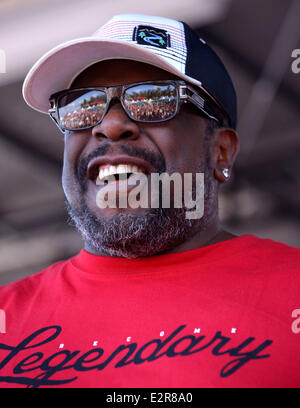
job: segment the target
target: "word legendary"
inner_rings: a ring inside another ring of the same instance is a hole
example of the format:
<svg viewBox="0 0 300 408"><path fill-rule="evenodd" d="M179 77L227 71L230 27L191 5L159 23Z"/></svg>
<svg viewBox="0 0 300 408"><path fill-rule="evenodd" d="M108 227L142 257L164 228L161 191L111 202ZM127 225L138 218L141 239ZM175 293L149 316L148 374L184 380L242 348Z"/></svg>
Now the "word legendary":
<svg viewBox="0 0 300 408"><path fill-rule="evenodd" d="M255 344L256 337L241 338L241 343L237 344L236 340L226 336L219 330L211 337L204 334L197 336L185 334L186 325L180 325L164 339L158 338L151 339L142 344L135 342L127 344L116 345L108 352L102 347L93 347L87 351L63 349L52 354L43 350L46 344L55 342L63 344L58 338L62 332L62 326L54 325L38 329L17 344L0 343L0 383L22 384L30 388L37 388L41 386L59 386L71 383L77 380L81 373L91 371L101 372L108 367L112 368L131 367L152 363L157 360L163 360L195 355L209 349L212 358L217 358L223 360L223 365L218 374L223 378L229 377L251 361L257 362L270 357L270 353L262 354L265 350L269 348L273 341L268 339L259 344ZM32 353L32 348L36 349L38 346L40 351ZM181 343L185 344L183 349Z"/></svg>

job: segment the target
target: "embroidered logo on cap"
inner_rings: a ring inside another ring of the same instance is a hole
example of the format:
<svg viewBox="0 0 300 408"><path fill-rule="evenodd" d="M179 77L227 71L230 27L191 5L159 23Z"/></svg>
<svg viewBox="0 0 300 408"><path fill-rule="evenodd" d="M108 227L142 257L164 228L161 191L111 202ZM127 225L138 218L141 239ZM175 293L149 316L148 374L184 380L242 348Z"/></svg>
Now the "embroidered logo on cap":
<svg viewBox="0 0 300 408"><path fill-rule="evenodd" d="M133 34L133 40L139 44L157 47L160 48L165 48L170 47L170 35L165 30L157 28L150 26L138 25L140 26L135 27Z"/></svg>

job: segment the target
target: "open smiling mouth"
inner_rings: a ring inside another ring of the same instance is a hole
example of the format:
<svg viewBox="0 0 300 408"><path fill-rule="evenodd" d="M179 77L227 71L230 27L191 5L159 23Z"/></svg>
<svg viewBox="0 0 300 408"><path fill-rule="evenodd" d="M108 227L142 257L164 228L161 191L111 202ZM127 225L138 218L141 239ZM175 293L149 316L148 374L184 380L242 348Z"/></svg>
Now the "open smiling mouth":
<svg viewBox="0 0 300 408"><path fill-rule="evenodd" d="M87 170L87 178L95 185L100 187L112 183L112 184L119 183L124 181L128 182L128 180L133 179L142 174L148 176L155 171L154 167L147 161L143 159L135 157L123 156L103 156L92 159L89 164Z"/></svg>
<svg viewBox="0 0 300 408"><path fill-rule="evenodd" d="M98 175L96 179L96 185L102 184L108 184L112 182L117 182L129 180L130 178L139 173L145 174L145 170L139 167L140 166L124 163L116 165L104 164L99 166L99 171Z"/></svg>
<svg viewBox="0 0 300 408"><path fill-rule="evenodd" d="M127 163L120 163L115 165L105 163L98 166L98 175L95 181L97 187L96 199L96 203L99 208L105 208L109 207L114 208L137 208L135 202L133 205L132 197L128 194L136 187L140 190L136 192L136 198L142 199L140 193L142 188L144 195L145 193L144 187L148 191L147 184L148 186L147 177L142 168L136 165Z"/></svg>
<svg viewBox="0 0 300 408"><path fill-rule="evenodd" d="M102 208L130 208L135 209L139 207L148 208L149 204L148 198L150 191L150 187L149 183L153 172L155 172L154 166L146 160L137 157L121 156L111 156L107 155L93 158L88 165L87 172L87 176L91 184L91 198L95 200L97 207Z"/></svg>

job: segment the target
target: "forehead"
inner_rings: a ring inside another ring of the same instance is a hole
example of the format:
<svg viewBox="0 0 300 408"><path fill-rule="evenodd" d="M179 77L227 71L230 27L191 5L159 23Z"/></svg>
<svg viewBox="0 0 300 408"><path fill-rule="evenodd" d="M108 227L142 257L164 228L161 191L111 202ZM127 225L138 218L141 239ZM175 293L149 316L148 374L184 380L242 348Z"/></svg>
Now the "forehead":
<svg viewBox="0 0 300 408"><path fill-rule="evenodd" d="M76 77L71 86L71 88L90 86L110 86L135 82L151 80L168 79L179 79L178 77L157 67L144 63L131 60L114 59L99 62L91 66L86 69Z"/></svg>

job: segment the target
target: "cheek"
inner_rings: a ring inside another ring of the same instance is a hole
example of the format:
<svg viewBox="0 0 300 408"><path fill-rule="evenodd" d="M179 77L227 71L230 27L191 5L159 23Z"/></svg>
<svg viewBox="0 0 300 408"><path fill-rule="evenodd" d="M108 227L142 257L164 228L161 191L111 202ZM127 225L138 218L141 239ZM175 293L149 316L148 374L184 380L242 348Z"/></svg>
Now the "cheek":
<svg viewBox="0 0 300 408"><path fill-rule="evenodd" d="M64 155L62 177L62 184L65 195L67 199L70 203L74 205L78 200L80 192L79 185L76 176L76 169L81 156L81 154L84 150L86 144L85 143L84 138L77 137L77 135L70 134L65 136L65 142Z"/></svg>
<svg viewBox="0 0 300 408"><path fill-rule="evenodd" d="M64 192L65 195L68 201L73 204L74 198L75 193L76 195L76 191L75 176L71 169L70 163L64 157L64 162L62 174L62 184Z"/></svg>
<svg viewBox="0 0 300 408"><path fill-rule="evenodd" d="M204 131L202 121L196 120L190 115L185 115L178 120L170 121L168 126L162 127L155 139L156 144L165 157L167 169L169 173L175 172L186 173L194 173L203 169L206 155L204 139Z"/></svg>

